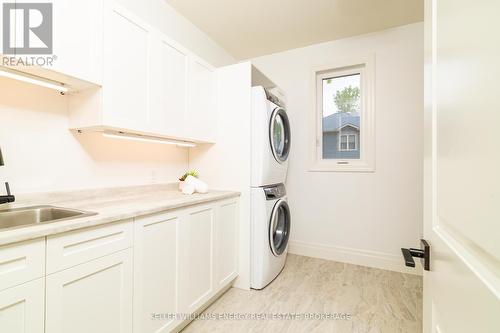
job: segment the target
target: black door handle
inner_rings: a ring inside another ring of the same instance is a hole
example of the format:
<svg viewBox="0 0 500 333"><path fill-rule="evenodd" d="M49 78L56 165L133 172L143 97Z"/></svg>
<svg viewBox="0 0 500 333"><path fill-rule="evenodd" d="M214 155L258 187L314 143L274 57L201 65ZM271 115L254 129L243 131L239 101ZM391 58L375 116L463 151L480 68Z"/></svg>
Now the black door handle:
<svg viewBox="0 0 500 333"><path fill-rule="evenodd" d="M401 248L405 262L405 265L409 267L415 267L415 262L411 253L409 249L403 248Z"/></svg>
<svg viewBox="0 0 500 333"><path fill-rule="evenodd" d="M430 246L426 240L421 239L421 249L408 248L401 248L402 253L405 261L405 265L409 267L415 267L415 262L413 257L417 257L421 259L421 263L425 270L430 271Z"/></svg>

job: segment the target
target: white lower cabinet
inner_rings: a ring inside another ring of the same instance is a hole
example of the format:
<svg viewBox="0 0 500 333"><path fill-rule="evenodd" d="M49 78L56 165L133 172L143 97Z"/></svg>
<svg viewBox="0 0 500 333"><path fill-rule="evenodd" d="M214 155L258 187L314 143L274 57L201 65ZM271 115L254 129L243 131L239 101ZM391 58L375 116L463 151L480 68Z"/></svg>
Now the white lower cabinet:
<svg viewBox="0 0 500 333"><path fill-rule="evenodd" d="M163 213L137 219L135 223L134 262L134 332L168 332L178 323L173 316L177 311L178 257L178 243L177 239L179 223L179 215L175 213Z"/></svg>
<svg viewBox="0 0 500 333"><path fill-rule="evenodd" d="M3 246L0 246L0 291L45 276L45 239L37 239Z"/></svg>
<svg viewBox="0 0 500 333"><path fill-rule="evenodd" d="M180 293L179 301L180 305L179 309L183 313L193 313L212 296L213 287L214 255L214 244L213 240L214 230L215 208L212 204L193 208L187 211L180 226L180 263L179 267L180 281L179 289Z"/></svg>
<svg viewBox="0 0 500 333"><path fill-rule="evenodd" d="M50 275L46 277L46 333L107 333L111 332L118 333L132 332L132 249L126 249Z"/></svg>
<svg viewBox="0 0 500 333"><path fill-rule="evenodd" d="M44 329L45 285L45 278L39 278L39 279L0 291L0 332L17 333L43 333Z"/></svg>
<svg viewBox="0 0 500 333"><path fill-rule="evenodd" d="M238 243L238 199L222 202L217 208L216 214L215 235L215 279L216 289L220 289L224 287L230 282L237 277Z"/></svg>
<svg viewBox="0 0 500 333"><path fill-rule="evenodd" d="M167 213L162 213L139 218L135 220L134 257L134 333L153 333L168 332L179 327L187 316L197 312L216 294L230 285L237 275L237 254L238 198L233 198Z"/></svg>
<svg viewBox="0 0 500 333"><path fill-rule="evenodd" d="M23 243L0 247L0 332L18 333L162 333L177 330L184 324L187 316L197 312L222 290L230 286L237 275L237 261L238 197L146 216L111 224L66 233ZM48 270L45 274L45 252ZM13 269L21 274L12 273Z"/></svg>

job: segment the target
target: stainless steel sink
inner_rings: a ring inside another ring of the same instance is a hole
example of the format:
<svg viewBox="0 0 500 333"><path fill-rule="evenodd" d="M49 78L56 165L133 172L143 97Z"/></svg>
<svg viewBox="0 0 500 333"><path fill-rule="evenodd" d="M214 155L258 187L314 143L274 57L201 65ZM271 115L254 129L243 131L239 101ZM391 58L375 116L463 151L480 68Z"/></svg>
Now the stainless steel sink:
<svg viewBox="0 0 500 333"><path fill-rule="evenodd" d="M97 213L65 208L43 205L45 206L35 206L12 209L0 210L0 230L5 229L15 228L32 225L43 223L48 223L82 217L96 215Z"/></svg>

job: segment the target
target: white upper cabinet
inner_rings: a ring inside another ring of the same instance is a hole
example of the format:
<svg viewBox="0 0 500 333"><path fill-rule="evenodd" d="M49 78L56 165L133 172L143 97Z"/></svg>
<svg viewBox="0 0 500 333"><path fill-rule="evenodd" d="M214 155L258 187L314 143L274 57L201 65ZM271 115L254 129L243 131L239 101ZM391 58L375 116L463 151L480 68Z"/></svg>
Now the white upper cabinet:
<svg viewBox="0 0 500 333"><path fill-rule="evenodd" d="M148 110L149 104L148 100L150 51L150 28L139 19L123 8L117 6L112 2L106 0L104 26L104 62L105 68L104 72L103 99L103 123L125 129L130 128L143 131L147 130L148 120Z"/></svg>
<svg viewBox="0 0 500 333"><path fill-rule="evenodd" d="M56 57L52 66L47 68L67 75L93 83L98 84L102 84L102 46L103 0L52 0L53 6L53 52Z"/></svg>
<svg viewBox="0 0 500 333"><path fill-rule="evenodd" d="M70 125L72 129L84 130L88 128L103 130L109 129L138 134L189 141L207 143L215 143L217 127L216 95L217 91L216 69L129 11L110 0L104 0L103 49L103 89L98 88L82 91L70 96Z"/></svg>
<svg viewBox="0 0 500 333"><path fill-rule="evenodd" d="M80 89L102 84L103 4L103 0L88 0L84 1L72 0L31 0L29 1L16 1L25 7L18 8L17 15L13 15L9 18L15 21L11 28L15 27L15 31L12 36L9 44L16 47L15 61L5 63L10 67L17 70L69 85L72 89ZM24 24L18 20L27 18L31 19L40 19L43 25L52 23L52 33L42 37L30 32L29 36L24 36ZM52 43L52 52L47 54L42 53L32 54L18 48L44 48L50 46L50 39ZM31 5L36 8L37 4L43 5L52 4L52 20L50 20L50 12L42 11L41 18L38 10L29 9ZM10 58L15 56L12 54L6 54ZM15 1L8 1L13 4ZM19 42L24 39L24 43Z"/></svg>
<svg viewBox="0 0 500 333"><path fill-rule="evenodd" d="M53 59L51 65L37 66L15 66L15 69L57 82L66 84L70 90L69 99L70 129L110 130L203 143L215 143L217 134L217 74L215 68L130 11L111 0L53 0L53 54L45 56ZM31 2L46 2L41 0Z"/></svg>
<svg viewBox="0 0 500 333"><path fill-rule="evenodd" d="M194 57L190 60L189 77L189 89L188 132L190 136L198 140L208 142L216 142L216 137L217 123L216 86L217 82L215 69L201 60Z"/></svg>
<svg viewBox="0 0 500 333"><path fill-rule="evenodd" d="M167 39L162 35L158 33L153 42L151 56L151 63L150 110L150 128L156 132L169 134L173 137L185 137L186 126L185 126L187 106L187 80L188 52Z"/></svg>

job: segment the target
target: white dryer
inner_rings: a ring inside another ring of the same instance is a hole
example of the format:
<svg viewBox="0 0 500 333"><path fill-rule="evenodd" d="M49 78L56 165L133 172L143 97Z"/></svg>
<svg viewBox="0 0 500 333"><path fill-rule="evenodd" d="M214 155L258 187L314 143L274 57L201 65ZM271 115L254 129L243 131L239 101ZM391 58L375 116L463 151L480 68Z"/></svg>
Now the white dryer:
<svg viewBox="0 0 500 333"><path fill-rule="evenodd" d="M277 277L285 265L286 258L291 227L291 219L290 210L287 201L285 187L282 183L277 185L268 186L257 188L252 188L251 193L252 212L251 266L251 288L256 289L261 289L268 285L271 281Z"/></svg>
<svg viewBox="0 0 500 333"><path fill-rule="evenodd" d="M252 132L251 159L252 163L251 186L255 187L274 184L284 183L286 179L291 141L291 134L289 121L283 101L262 87L262 86L252 87Z"/></svg>

